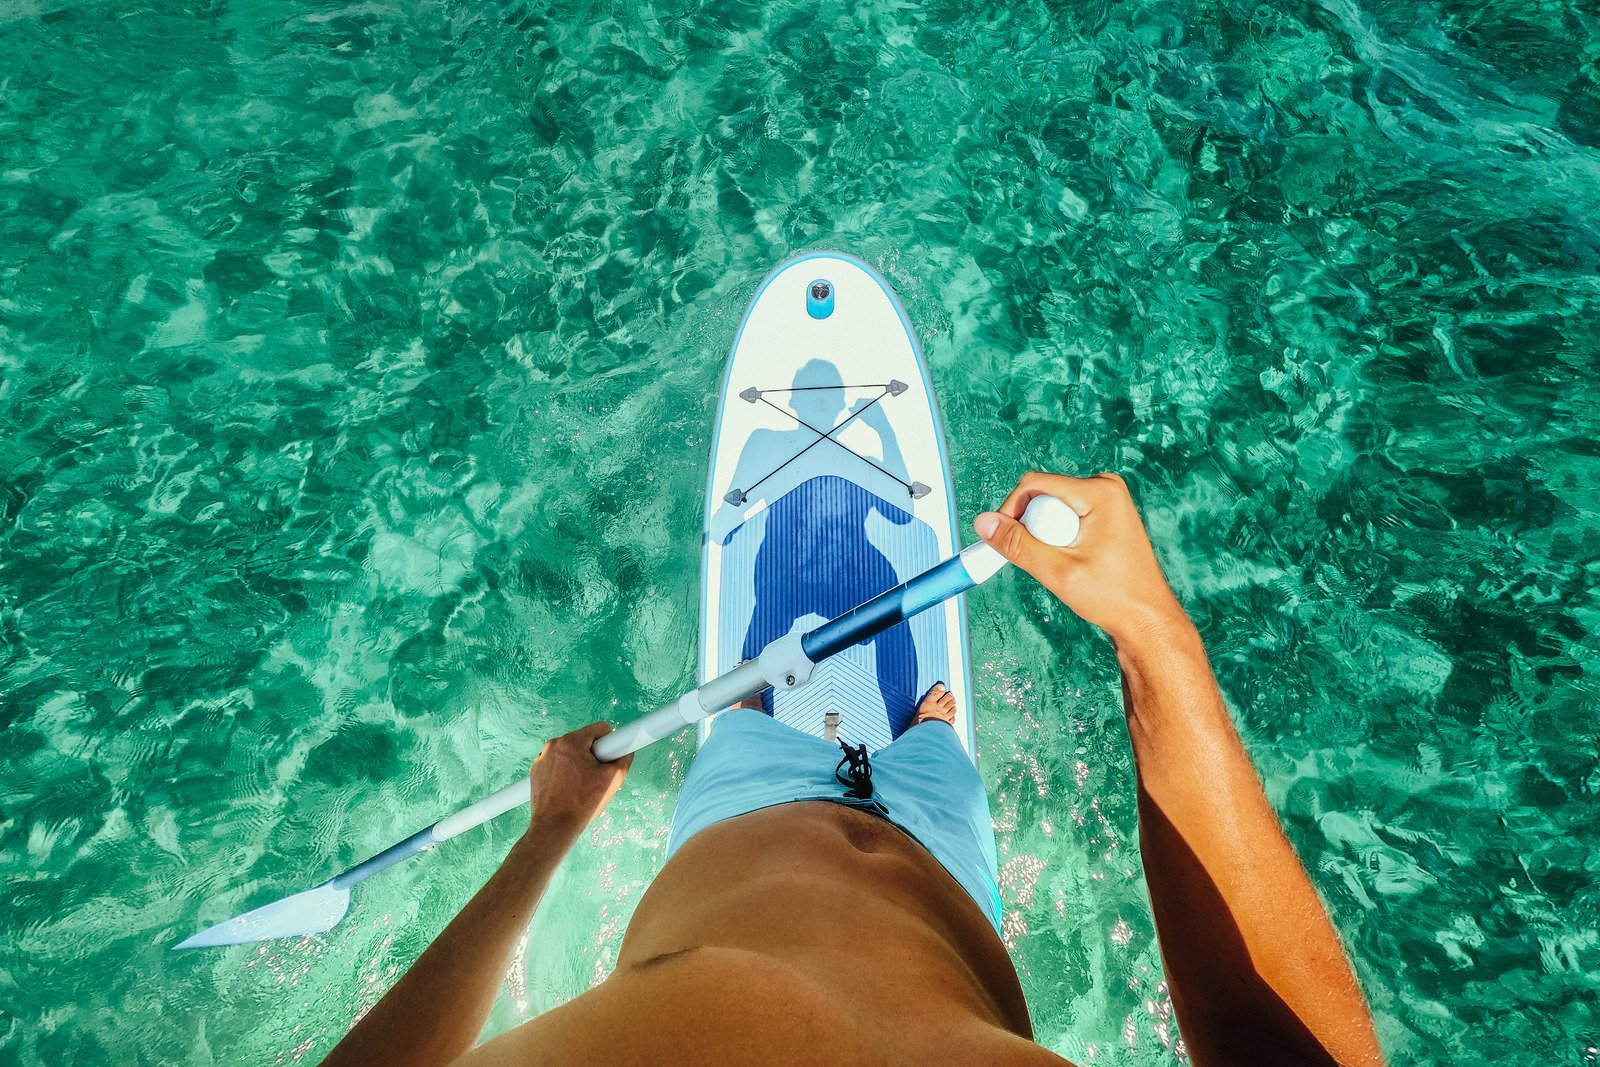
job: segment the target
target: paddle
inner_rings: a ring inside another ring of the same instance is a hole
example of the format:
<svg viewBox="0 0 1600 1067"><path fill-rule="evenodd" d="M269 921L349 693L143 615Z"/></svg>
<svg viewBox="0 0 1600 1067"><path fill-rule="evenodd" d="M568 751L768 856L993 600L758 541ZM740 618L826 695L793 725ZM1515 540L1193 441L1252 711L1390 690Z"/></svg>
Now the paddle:
<svg viewBox="0 0 1600 1067"><path fill-rule="evenodd" d="M609 762L642 748L714 713L770 688L791 689L806 684L817 662L870 638L916 614L975 587L1002 569L1007 560L981 541L915 577L805 634L796 632L770 643L758 656L684 694L680 698L597 740L592 748L598 759ZM349 906L351 887L377 873L529 801L531 784L526 777L414 834L322 884L219 923L177 944L174 949L220 946L325 932L342 920ZM1051 545L1068 546L1076 539L1080 520L1068 505L1051 496L1037 496L1029 504L1021 521L1034 536Z"/></svg>

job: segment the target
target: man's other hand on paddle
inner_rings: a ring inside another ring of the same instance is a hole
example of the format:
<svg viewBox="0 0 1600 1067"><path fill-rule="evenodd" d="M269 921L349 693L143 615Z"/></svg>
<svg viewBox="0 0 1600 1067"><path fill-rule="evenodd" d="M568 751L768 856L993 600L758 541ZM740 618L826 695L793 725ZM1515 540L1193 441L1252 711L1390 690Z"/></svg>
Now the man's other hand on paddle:
<svg viewBox="0 0 1600 1067"><path fill-rule="evenodd" d="M528 837L576 839L617 793L634 759L631 754L609 763L599 761L591 750L595 741L614 729L609 723L595 722L546 742L531 768L531 810Z"/></svg>
<svg viewBox="0 0 1600 1067"><path fill-rule="evenodd" d="M1152 545L1124 480L1112 472L1085 479L1031 471L1023 476L996 511L980 514L975 521L976 533L1004 556L1038 580L1079 616L1104 630L1115 642L1188 621L1159 567ZM1061 549L1035 539L1019 520L1031 499L1046 494L1066 502L1080 517L1080 532L1074 544Z"/></svg>

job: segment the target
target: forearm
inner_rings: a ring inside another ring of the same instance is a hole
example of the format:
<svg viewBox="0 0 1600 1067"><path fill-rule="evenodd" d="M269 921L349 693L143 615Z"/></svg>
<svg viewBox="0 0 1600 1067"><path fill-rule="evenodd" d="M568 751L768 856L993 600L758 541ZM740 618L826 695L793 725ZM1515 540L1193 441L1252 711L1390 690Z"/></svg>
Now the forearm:
<svg viewBox="0 0 1600 1067"><path fill-rule="evenodd" d="M1241 1054L1269 1054L1283 1062L1324 1060L1319 1049L1341 1065L1382 1063L1367 1008L1334 928L1301 863L1285 837L1225 707L1197 632L1179 615L1118 644L1128 722L1139 780L1141 847L1155 918L1181 1027L1196 1062L1237 1062Z"/></svg>
<svg viewBox="0 0 1600 1067"><path fill-rule="evenodd" d="M499 869L374 1008L366 1014L324 1062L328 1065L358 1064L421 1065L448 1064L474 1047L506 974L512 950L528 926L553 873L576 839L569 834L526 835L514 846Z"/></svg>

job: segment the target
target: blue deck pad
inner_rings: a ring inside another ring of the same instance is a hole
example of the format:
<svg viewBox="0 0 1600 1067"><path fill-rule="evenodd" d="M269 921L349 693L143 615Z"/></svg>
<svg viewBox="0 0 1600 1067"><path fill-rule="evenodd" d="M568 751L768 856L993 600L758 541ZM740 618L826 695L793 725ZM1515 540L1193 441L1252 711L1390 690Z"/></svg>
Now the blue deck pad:
<svg viewBox="0 0 1600 1067"><path fill-rule="evenodd" d="M723 558L720 648L725 650L721 670L758 654L765 645L797 628L806 631L939 562L934 531L905 511L845 478L829 475L806 480L733 531ZM947 662L946 635L935 613L890 628L869 643L822 662L808 687L767 697L766 709L780 720L817 734L824 712L841 713L840 737L875 749L888 744L909 726L918 697L940 678L940 665Z"/></svg>

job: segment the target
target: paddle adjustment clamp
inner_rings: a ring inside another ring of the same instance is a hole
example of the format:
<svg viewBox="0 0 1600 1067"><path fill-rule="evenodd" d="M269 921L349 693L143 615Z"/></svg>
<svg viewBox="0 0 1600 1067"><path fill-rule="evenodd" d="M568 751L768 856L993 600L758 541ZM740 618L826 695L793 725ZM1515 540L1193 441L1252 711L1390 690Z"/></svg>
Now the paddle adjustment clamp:
<svg viewBox="0 0 1600 1067"><path fill-rule="evenodd" d="M796 630L766 646L759 655L758 662L764 678L776 690L792 690L806 685L810 680L816 665L805 653L802 643L803 634Z"/></svg>

